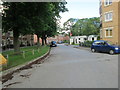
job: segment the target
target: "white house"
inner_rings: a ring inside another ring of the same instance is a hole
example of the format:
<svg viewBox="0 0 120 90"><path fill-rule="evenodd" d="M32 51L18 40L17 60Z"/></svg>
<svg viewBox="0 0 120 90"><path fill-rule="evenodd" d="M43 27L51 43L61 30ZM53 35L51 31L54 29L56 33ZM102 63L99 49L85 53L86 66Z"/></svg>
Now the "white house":
<svg viewBox="0 0 120 90"><path fill-rule="evenodd" d="M73 44L78 44L82 42L85 42L87 40L87 36L72 36L70 39L70 44L75 43Z"/></svg>
<svg viewBox="0 0 120 90"><path fill-rule="evenodd" d="M88 41L93 41L97 40L98 36L96 35L89 35L88 37Z"/></svg>
<svg viewBox="0 0 120 90"><path fill-rule="evenodd" d="M97 40L98 36L96 35L90 35L88 36L72 36L70 39L70 44L74 44L72 43L76 44L83 43L86 41L93 41Z"/></svg>

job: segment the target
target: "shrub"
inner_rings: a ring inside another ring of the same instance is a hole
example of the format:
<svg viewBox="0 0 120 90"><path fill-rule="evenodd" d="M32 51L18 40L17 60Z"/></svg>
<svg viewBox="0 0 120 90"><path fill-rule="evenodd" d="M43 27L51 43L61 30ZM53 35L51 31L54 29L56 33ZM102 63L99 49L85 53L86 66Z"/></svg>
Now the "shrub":
<svg viewBox="0 0 120 90"><path fill-rule="evenodd" d="M69 40L64 40L63 43L69 43Z"/></svg>
<svg viewBox="0 0 120 90"><path fill-rule="evenodd" d="M91 46L94 41L85 41L84 43L80 43L80 46L88 47L92 47Z"/></svg>

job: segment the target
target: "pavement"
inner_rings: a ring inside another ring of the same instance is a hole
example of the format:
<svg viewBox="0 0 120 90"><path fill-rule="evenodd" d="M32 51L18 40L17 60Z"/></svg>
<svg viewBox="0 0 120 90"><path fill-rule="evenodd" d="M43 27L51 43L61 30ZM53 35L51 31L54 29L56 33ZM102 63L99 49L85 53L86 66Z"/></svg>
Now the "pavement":
<svg viewBox="0 0 120 90"><path fill-rule="evenodd" d="M83 48L73 48L75 47L70 45L68 46L67 46L63 44L59 44L57 47L53 47L51 50L50 55L46 58L44 63L40 64L35 64L31 67L33 68L23 70L19 72L13 74L13 78L4 83L3 86L5 88L118 88L118 55L111 55L103 53L92 53L89 49Z"/></svg>

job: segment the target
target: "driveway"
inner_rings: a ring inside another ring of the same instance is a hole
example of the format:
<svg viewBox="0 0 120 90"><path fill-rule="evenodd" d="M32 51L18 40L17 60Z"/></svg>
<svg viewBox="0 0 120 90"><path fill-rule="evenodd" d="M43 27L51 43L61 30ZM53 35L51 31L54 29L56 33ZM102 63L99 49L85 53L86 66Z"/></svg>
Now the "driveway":
<svg viewBox="0 0 120 90"><path fill-rule="evenodd" d="M73 46L67 46L63 44L61 44L57 46L59 47L53 47L50 54L46 59L44 63L40 64L33 65L33 68L24 70L18 73L16 73L12 76L15 76L10 80L3 84L3 87L14 88L117 88L118 86L118 55L112 55L101 53L93 53L89 50L88 50L73 48Z"/></svg>

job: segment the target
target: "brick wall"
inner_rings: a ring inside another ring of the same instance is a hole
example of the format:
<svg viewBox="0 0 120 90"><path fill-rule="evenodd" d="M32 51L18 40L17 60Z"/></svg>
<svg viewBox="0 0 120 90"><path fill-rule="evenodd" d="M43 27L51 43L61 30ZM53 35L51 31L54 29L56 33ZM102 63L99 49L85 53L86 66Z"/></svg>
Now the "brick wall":
<svg viewBox="0 0 120 90"><path fill-rule="evenodd" d="M69 36L57 36L53 37L48 37L47 39L47 43L51 42L52 41L56 41L56 42L60 41L69 40L70 39ZM34 43L37 43L37 35L34 35ZM41 44L42 42L41 37L39 40Z"/></svg>
<svg viewBox="0 0 120 90"><path fill-rule="evenodd" d="M102 37L103 35L102 39L105 40L113 42L115 44L120 44L118 41L120 40L120 37L117 36L120 36L120 2L116 2L116 1L111 4L113 5L105 6L104 7L104 2L102 2L102 35L103 33ZM104 17L106 12L108 12L111 11L113 12L113 20L108 22L105 22L105 17ZM105 37L105 28L110 28L108 27L113 27L113 29L112 33L113 33L112 37Z"/></svg>

